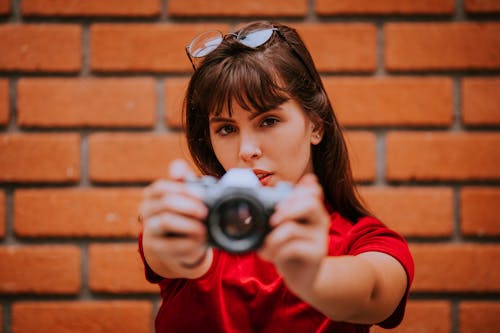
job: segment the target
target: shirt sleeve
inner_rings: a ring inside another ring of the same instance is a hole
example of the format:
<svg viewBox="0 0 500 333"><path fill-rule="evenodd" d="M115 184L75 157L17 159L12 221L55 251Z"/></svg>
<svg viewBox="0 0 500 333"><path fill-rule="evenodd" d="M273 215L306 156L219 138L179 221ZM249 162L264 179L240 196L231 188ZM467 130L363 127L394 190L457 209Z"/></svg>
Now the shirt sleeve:
<svg viewBox="0 0 500 333"><path fill-rule="evenodd" d="M348 253L352 255L356 255L361 253L374 251L388 254L398 260L405 270L407 277L407 288L404 296L395 310L392 315L378 325L384 328L392 328L398 326L403 318L411 284L414 277L414 263L407 242L403 237L374 218L366 217L359 220L351 229L348 233L347 238Z"/></svg>

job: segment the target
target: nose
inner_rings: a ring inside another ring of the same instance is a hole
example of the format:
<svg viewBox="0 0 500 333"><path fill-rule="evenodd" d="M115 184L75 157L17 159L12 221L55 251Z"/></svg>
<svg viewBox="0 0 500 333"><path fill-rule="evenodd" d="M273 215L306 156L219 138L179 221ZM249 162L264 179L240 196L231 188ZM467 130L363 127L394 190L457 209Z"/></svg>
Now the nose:
<svg viewBox="0 0 500 333"><path fill-rule="evenodd" d="M260 158L262 155L262 151L258 142L254 136L248 135L242 135L240 144L239 155L240 159L245 162L249 162L256 159Z"/></svg>

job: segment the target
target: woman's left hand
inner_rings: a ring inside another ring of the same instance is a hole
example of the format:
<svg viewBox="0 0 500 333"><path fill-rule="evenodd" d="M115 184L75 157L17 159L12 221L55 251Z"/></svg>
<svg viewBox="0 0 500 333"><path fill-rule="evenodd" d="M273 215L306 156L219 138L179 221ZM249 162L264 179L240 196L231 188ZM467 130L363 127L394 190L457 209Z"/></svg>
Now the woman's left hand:
<svg viewBox="0 0 500 333"><path fill-rule="evenodd" d="M272 262L280 273L288 287L299 295L305 293L314 285L314 280L317 275L322 261L327 255L330 218L324 205L322 189L315 175L307 173L295 186L290 196L281 202L275 207L275 211L270 220L272 230L267 236L262 247L258 252L263 259Z"/></svg>

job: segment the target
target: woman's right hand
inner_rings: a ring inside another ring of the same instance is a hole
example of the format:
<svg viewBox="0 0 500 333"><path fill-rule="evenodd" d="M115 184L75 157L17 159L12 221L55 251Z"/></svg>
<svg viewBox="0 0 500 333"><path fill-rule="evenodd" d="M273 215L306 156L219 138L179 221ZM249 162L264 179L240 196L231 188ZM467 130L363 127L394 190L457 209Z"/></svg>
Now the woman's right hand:
<svg viewBox="0 0 500 333"><path fill-rule="evenodd" d="M139 210L143 223L143 231L142 240L145 259L150 267L159 275L168 278L194 278L200 276L207 271L211 264L212 252L207 246L207 239L206 228L203 222L206 217L208 211L199 194L195 193L185 184L185 180L195 177L194 172L184 160L176 160L170 166L168 179L157 180L143 191L143 198Z"/></svg>

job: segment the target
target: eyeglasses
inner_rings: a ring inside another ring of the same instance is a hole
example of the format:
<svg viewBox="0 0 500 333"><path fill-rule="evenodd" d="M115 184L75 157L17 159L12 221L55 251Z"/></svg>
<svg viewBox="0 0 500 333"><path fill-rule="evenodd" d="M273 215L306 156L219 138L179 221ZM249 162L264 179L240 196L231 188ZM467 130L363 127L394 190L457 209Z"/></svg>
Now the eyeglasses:
<svg viewBox="0 0 500 333"><path fill-rule="evenodd" d="M316 76L314 75L312 70L307 64L300 54L289 42L285 37L282 32L271 23L259 21L260 22L253 22L241 28L238 33L229 33L225 35L221 32L217 30L211 30L203 33L194 38L185 50L194 70L196 71L196 66L195 62L198 62L216 49L222 43L225 38L233 37L241 44L255 49L263 45L269 40L275 31L281 39L286 42L296 56L301 62L307 70L314 82Z"/></svg>
<svg viewBox="0 0 500 333"><path fill-rule="evenodd" d="M196 65L195 63L205 57L213 51L222 43L225 38L233 36L239 43L251 48L257 48L267 42L271 37L274 31L279 31L271 23L263 22L253 22L243 27L238 33L229 33L225 35L221 32L217 30L211 30L203 33L194 38L188 46L186 46L186 53L192 65L194 70L196 70Z"/></svg>

